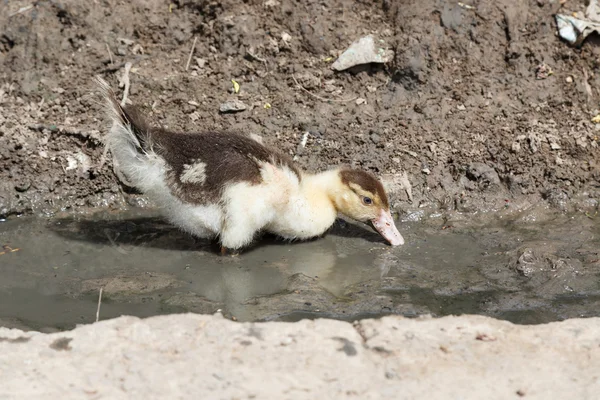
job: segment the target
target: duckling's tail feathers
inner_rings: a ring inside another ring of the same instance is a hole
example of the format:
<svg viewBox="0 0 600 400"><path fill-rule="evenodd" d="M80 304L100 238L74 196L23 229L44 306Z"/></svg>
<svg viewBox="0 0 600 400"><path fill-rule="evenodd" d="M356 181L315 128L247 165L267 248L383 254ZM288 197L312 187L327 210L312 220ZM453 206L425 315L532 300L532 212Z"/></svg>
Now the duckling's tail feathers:
<svg viewBox="0 0 600 400"><path fill-rule="evenodd" d="M151 140L151 130L137 109L133 106L128 106L118 101L116 94L107 82L102 78L97 75L94 79L104 99L109 117L112 121L113 125L107 138L107 144L110 149L115 142L122 144L124 138L129 144L134 146L139 153L144 153L148 151L152 145Z"/></svg>

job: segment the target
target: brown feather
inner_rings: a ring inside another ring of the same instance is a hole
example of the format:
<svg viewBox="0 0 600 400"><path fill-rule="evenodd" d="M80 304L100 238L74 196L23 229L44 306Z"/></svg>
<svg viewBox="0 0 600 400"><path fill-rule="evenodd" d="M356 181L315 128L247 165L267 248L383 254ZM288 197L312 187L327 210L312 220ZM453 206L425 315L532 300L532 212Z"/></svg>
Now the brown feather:
<svg viewBox="0 0 600 400"><path fill-rule="evenodd" d="M248 136L235 133L205 132L193 133L181 133L150 127L134 106L120 107L125 123L129 125L140 143L144 152L152 151L164 159L169 169L167 180L172 193L184 201L196 204L204 204L218 201L226 184L245 181L255 185L262 182L259 161L287 167L301 180L301 173L290 158L257 142ZM181 177L184 172L184 166L200 162L205 164L205 178L202 183L182 182Z"/></svg>
<svg viewBox="0 0 600 400"><path fill-rule="evenodd" d="M350 182L358 185L364 190L378 196L384 206L389 209L389 202L384 188L380 181L373 175L364 171L352 169L345 169L340 171L340 176L343 184L349 185Z"/></svg>
<svg viewBox="0 0 600 400"><path fill-rule="evenodd" d="M234 133L209 132L191 133L175 133L164 130L155 130L152 134L156 144L156 152L165 159L171 170L169 174L169 184L178 189L178 195L184 200L195 203L213 202L218 200L225 186L230 183L245 181L255 185L262 182L259 161L287 167L301 180L300 170L293 164L291 159L275 151L270 149L247 136ZM202 184L182 182L181 177L185 166L198 161L203 162L205 166L205 179Z"/></svg>

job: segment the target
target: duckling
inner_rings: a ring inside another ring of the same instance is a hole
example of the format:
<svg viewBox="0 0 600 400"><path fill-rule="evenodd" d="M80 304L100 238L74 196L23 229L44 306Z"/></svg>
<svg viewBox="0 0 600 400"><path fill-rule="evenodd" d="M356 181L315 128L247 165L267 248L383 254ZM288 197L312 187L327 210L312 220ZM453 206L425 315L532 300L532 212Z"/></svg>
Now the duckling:
<svg viewBox="0 0 600 400"><path fill-rule="evenodd" d="M234 133L175 133L161 128L149 126L135 107L121 105L107 82L97 76L96 81L105 100L112 125L106 138L106 144L113 156L115 167L129 183L145 194L158 205L171 223L199 238L219 238L222 254L228 249L236 252L248 246L259 232L269 232L289 240L303 240L322 236L333 224L340 213L360 222L371 223L375 230L393 246L404 244L404 239L397 229L391 214L386 193L380 181L370 173L358 169L340 168L313 174L302 171L286 156L265 146L248 136Z"/></svg>

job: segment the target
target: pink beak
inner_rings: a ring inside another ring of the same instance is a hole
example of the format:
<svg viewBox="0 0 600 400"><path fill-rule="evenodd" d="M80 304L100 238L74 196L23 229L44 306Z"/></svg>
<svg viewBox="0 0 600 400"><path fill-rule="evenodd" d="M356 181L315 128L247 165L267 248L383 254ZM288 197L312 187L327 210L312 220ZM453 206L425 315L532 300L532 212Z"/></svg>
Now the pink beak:
<svg viewBox="0 0 600 400"><path fill-rule="evenodd" d="M371 221L375 229L393 246L402 245L404 244L404 240L402 236L397 229L391 214L389 210L387 211L381 210L379 216Z"/></svg>

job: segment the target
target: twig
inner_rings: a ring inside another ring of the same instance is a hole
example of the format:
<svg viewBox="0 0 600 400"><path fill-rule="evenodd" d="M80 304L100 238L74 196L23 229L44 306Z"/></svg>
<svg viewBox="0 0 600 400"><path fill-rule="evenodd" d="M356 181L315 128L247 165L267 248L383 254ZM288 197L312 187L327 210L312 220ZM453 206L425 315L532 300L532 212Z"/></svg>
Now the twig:
<svg viewBox="0 0 600 400"><path fill-rule="evenodd" d="M248 49L247 48L246 52L250 57L258 61L266 64L266 59L262 58L258 56Z"/></svg>
<svg viewBox="0 0 600 400"><path fill-rule="evenodd" d="M302 137L301 142L300 144L303 149L306 145L308 139L309 133L308 131L304 133Z"/></svg>
<svg viewBox="0 0 600 400"><path fill-rule="evenodd" d="M9 253L20 251L20 248L12 248L7 245L3 245L5 246L2 246L3 251L1 253L0 251L0 255L3 255Z"/></svg>
<svg viewBox="0 0 600 400"><path fill-rule="evenodd" d="M108 66L98 72L98 73L102 74L115 72L119 70L125 66L127 62L120 62L112 65L108 64ZM138 55L129 61L133 64L136 64L144 60L152 58L148 55L144 54L140 55Z"/></svg>
<svg viewBox="0 0 600 400"><path fill-rule="evenodd" d="M299 88L307 93L311 96L325 102L339 102L343 103L346 102L350 102L355 100L359 97L355 97L350 99L328 99L317 95L311 92L300 84L299 83L295 77L292 73L292 77L298 88Z"/></svg>
<svg viewBox="0 0 600 400"><path fill-rule="evenodd" d="M125 65L124 72L122 78L121 78L119 83L119 87L124 87L123 96L121 103L121 105L123 108L126 104L130 88L130 84L129 73L131 69L133 63L129 62L128 61Z"/></svg>
<svg viewBox="0 0 600 400"><path fill-rule="evenodd" d="M30 5L21 7L20 9L13 13L9 15L9 18L14 16L25 12L28 11L33 8L34 5L32 4Z"/></svg>
<svg viewBox="0 0 600 400"><path fill-rule="evenodd" d="M195 36L194 39L191 50L190 51L185 68L186 72L189 68L189 66L194 52L197 40L197 36Z"/></svg>
<svg viewBox="0 0 600 400"><path fill-rule="evenodd" d="M33 125L29 125L28 128L32 130L42 132L45 130L47 130L52 133L62 133L73 136L76 136L85 140L95 140L101 143L101 138L92 131L87 131L83 128L68 126L50 125L37 124Z"/></svg>
<svg viewBox="0 0 600 400"><path fill-rule="evenodd" d="M298 156L302 154L306 146L308 139L309 133L307 130L302 136L301 141L297 149L296 154L293 159L295 162L298 158Z"/></svg>
<svg viewBox="0 0 600 400"><path fill-rule="evenodd" d="M411 203L413 202L412 187L412 186L408 178L407 172L405 170L400 177L399 182L402 186L404 189Z"/></svg>
<svg viewBox="0 0 600 400"><path fill-rule="evenodd" d="M593 95L591 86L589 84L588 79L589 79L587 71L585 68L582 68L583 73L584 77L584 86L588 95L588 96L590 99Z"/></svg>
<svg viewBox="0 0 600 400"><path fill-rule="evenodd" d="M112 53L108 44L109 43L105 43L109 57L110 63L110 65L114 65L112 54Z"/></svg>
<svg viewBox="0 0 600 400"><path fill-rule="evenodd" d="M103 289L101 286L99 293L99 296L98 301L96 315L96 322L100 321L99 320L99 316L101 304Z"/></svg>

